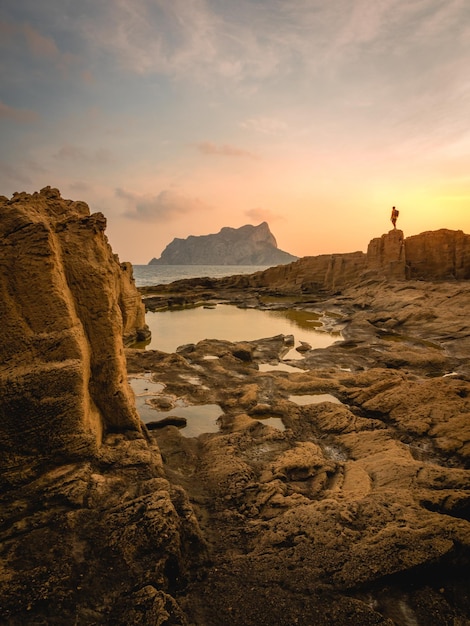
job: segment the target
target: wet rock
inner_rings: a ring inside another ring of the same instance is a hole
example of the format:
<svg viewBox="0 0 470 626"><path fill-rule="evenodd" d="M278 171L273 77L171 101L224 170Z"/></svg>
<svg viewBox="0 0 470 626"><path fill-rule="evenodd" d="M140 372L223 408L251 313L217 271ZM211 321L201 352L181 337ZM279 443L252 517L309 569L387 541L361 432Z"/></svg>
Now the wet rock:
<svg viewBox="0 0 470 626"><path fill-rule="evenodd" d="M167 426L174 426L178 428L183 428L187 426L187 418L181 417L174 415L176 416L170 416L163 418L159 420L151 421L146 423L146 427L150 430L153 430L166 427Z"/></svg>
<svg viewBox="0 0 470 626"><path fill-rule="evenodd" d="M238 359L242 361L247 362L252 361L252 347L248 344L237 344L232 351L233 356Z"/></svg>
<svg viewBox="0 0 470 626"><path fill-rule="evenodd" d="M297 372L253 371L227 357L234 348L223 342L201 342L190 356L213 401L224 407L220 432L204 435L183 478L176 470L172 474L198 502L208 517L202 526L215 559L204 583L195 583L183 600L186 611L208 624L216 624L221 611L229 624L250 624L254 615L264 623L283 623L279 610L262 591L273 588L299 622L308 624L321 606L323 625L349 624L353 614L364 623L389 623L392 607L360 601L366 588L372 594L389 580L400 581L410 575L415 585L407 587L408 600L424 607L415 619L432 623L434 588L426 591L425 579L436 571L433 585L442 586L445 578L462 581L460 562L468 563L469 545L467 451L468 356L459 343L468 341L470 327L461 307L470 302L470 287L466 284L419 285L410 281L383 286L371 285L330 296L322 302L322 308L341 312L346 342L307 352ZM254 363L275 363L284 352L284 337L250 342ZM343 403L324 402L298 405L288 400L290 395L330 394ZM167 436L154 430L170 473L177 448L186 449L173 435L171 454L166 454ZM282 432L255 418L278 415L287 428ZM263 619L245 594L248 580L262 606ZM466 618L470 605L453 603L450 612L457 620ZM212 607L202 606L199 597L211 589ZM244 600L236 579L243 574ZM423 585L412 577L415 571L422 572ZM205 360L204 354L219 354L217 361ZM352 596L357 596L357 604L349 605ZM184 398L192 397L189 384ZM305 597L313 603L306 609Z"/></svg>

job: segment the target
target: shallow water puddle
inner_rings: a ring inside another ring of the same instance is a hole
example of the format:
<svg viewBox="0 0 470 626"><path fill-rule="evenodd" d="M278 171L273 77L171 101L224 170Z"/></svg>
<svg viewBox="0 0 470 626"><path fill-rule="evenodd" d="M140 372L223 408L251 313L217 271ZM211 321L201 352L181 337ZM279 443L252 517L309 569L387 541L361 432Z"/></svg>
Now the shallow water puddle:
<svg viewBox="0 0 470 626"><path fill-rule="evenodd" d="M204 433L209 433L218 432L219 426L216 419L223 414L222 408L216 404L206 404L200 405L178 406L169 411L163 411L157 410L147 405L149 410L146 414L146 419L142 420L146 423L153 421L158 421L166 417L175 416L187 419L187 425L180 429L182 434L187 437L196 437Z"/></svg>
<svg viewBox="0 0 470 626"><path fill-rule="evenodd" d="M200 385L202 384L200 379L196 376L187 375L183 374L179 374L179 377L192 385Z"/></svg>
<svg viewBox="0 0 470 626"><path fill-rule="evenodd" d="M302 406L312 404L317 404L325 401L334 403L339 404L343 404L336 397L330 394L309 394L307 395L290 395L288 400L298 405Z"/></svg>
<svg viewBox="0 0 470 626"><path fill-rule="evenodd" d="M300 373L302 370L296 367L290 365L286 363L281 362L275 365L267 364L259 364L259 372L271 372L271 371L275 372L280 371L291 372L295 372Z"/></svg>
<svg viewBox="0 0 470 626"><path fill-rule="evenodd" d="M268 425L281 431L285 431L285 427L280 417L271 417L269 418L264 419L258 418L253 418L263 424Z"/></svg>
<svg viewBox="0 0 470 626"><path fill-rule="evenodd" d="M157 383L151 380L151 374L145 374L141 376L129 378L129 382L134 392L137 397L153 395L160 392L164 389L164 385L161 383Z"/></svg>
<svg viewBox="0 0 470 626"><path fill-rule="evenodd" d="M181 345L198 342L205 339L216 339L234 342L255 340L282 334L286 335L293 334L299 346L301 341L308 343L314 348L324 348L341 339L341 333L327 333L319 317L313 312L293 310L276 310L244 309L231 305L221 304L213 308L195 307L178 310L169 310L157 312L147 312L146 321L152 333L152 338L146 348L172 353ZM291 350L289 358L303 358L296 350Z"/></svg>

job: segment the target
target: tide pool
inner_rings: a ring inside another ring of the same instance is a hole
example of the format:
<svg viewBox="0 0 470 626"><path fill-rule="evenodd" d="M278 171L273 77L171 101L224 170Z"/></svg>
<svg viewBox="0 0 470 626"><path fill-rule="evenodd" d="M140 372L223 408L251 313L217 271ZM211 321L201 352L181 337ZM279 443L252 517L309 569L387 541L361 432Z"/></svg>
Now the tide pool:
<svg viewBox="0 0 470 626"><path fill-rule="evenodd" d="M280 310L241 309L231 305L220 304L212 308L197 307L178 310L170 310L159 312L147 312L146 321L152 333L152 337L146 348L172 353L181 345L198 342L204 339L216 339L234 342L248 341L280 335L294 335L295 347L300 346L303 341L315 348L324 348L341 339L340 332L327 332L323 329L319 315L312 312L291 309ZM285 359L303 358L294 348Z"/></svg>

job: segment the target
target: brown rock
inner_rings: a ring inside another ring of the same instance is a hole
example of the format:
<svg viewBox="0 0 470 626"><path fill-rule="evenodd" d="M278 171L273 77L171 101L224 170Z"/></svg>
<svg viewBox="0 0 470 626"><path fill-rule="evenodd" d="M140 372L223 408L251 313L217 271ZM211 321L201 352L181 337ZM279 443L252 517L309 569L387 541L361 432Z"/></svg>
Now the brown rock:
<svg viewBox="0 0 470 626"><path fill-rule="evenodd" d="M11 623L141 624L226 626L317 625L326 626L466 623L470 614L467 573L470 543L468 461L470 346L470 283L454 280L444 283L384 279L403 274L403 244L399 230L371 243L369 254L323 255L247 277L173 285L162 296L167 302L174 294L188 302L233 294L233 299L261 304L266 293L295 293L295 306L320 315L328 311L346 338L323 350L310 350L295 362L298 371L260 371L259 363L277 364L295 340L285 335L238 344L222 340L206 340L183 347L178 354L127 350L133 373L151 372L153 382L164 384L166 397L190 404L212 403L223 407L220 430L189 439L174 426L142 433L124 379L122 301L121 268L105 243L103 215L90 216L86 205L62 200L57 190L47 189L36 195L18 194L5 204L2 298L0 305L5 328L1 346L6 358L0 373L4 391L2 445L4 474L10 483L0 494L1 542L0 621ZM289 396L331 394L338 400L298 405ZM434 272L406 258L406 271ZM452 248L465 267L465 241ZM139 320L130 291L128 319ZM17 266L13 263L13 243L19 251ZM16 424L26 427L23 441ZM283 421L285 431L270 424Z"/></svg>
<svg viewBox="0 0 470 626"><path fill-rule="evenodd" d="M437 231L430 231L409 237L405 240L406 258L410 278L427 280L470 279L470 235L464 234L461 230L455 231L442 229Z"/></svg>
<svg viewBox="0 0 470 626"><path fill-rule="evenodd" d="M405 245L403 231L396 229L381 237L371 240L368 246L367 255L367 268L372 270L388 278L397 279L406 279L406 264Z"/></svg>
<svg viewBox="0 0 470 626"><path fill-rule="evenodd" d="M0 228L3 242L0 254L1 273L0 282L1 351L0 382L3 415L1 469L13 480L25 478L35 466L58 459L76 458L96 454L106 430L132 430L140 432L140 421L135 409L133 394L126 380L126 366L123 345L123 310L128 334L133 324L141 325L143 311L136 290L132 292L130 280L123 278L123 272L104 235L106 220L102 214L90 214L86 204L62 199L57 189L45 188L39 194L17 194L1 206L2 220Z"/></svg>
<svg viewBox="0 0 470 626"><path fill-rule="evenodd" d="M206 297L214 297L214 291L255 289L288 294L332 292L369 281L375 283L385 280L404 280L408 279L431 280L466 279L470 278L470 236L460 231L443 230L426 232L405 239L402 230L396 229L370 241L366 254L359 252L304 257L292 263L277 266L249 275L239 275L210 280L211 293ZM203 297L202 290L207 288L207 279L199 279L178 280L170 285L158 287L163 294L167 291L183 292L191 287L193 293L186 302ZM152 287L142 288L142 293L152 293ZM163 296L155 299L153 306L157 306ZM152 306L150 298L147 305Z"/></svg>

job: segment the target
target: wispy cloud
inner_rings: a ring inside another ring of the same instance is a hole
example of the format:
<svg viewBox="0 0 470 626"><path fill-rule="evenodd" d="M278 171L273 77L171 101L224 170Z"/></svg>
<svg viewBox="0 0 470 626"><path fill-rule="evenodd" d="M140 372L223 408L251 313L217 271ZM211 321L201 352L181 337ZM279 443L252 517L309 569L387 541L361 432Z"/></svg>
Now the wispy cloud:
<svg viewBox="0 0 470 626"><path fill-rule="evenodd" d="M211 142L206 141L195 144L197 148L202 154L211 155L217 155L227 157L239 157L257 159L256 155L251 152L226 144L217 145Z"/></svg>
<svg viewBox="0 0 470 626"><path fill-rule="evenodd" d="M65 144L52 156L59 161L67 161L97 164L110 163L114 162L114 158L109 150L101 148L93 149L94 150L87 149L71 144Z"/></svg>
<svg viewBox="0 0 470 626"><path fill-rule="evenodd" d="M251 209L245 211L244 214L251 220L255 222L271 222L285 219L284 217L276 212L269 209L264 209L259 207Z"/></svg>
<svg viewBox="0 0 470 626"><path fill-rule="evenodd" d="M268 135L274 135L282 133L287 130L287 124L280 120L272 117L258 117L254 118L250 118L240 122L240 127L249 130Z"/></svg>
<svg viewBox="0 0 470 626"><path fill-rule="evenodd" d="M246 0L239 1L235 12L228 3L222 3L218 6L208 0L173 0L169 2L162 0L122 0L118 3L104 0L100 5L99 14L80 18L81 33L91 48L103 50L110 54L130 71L140 74L159 73L178 78L187 78L204 83L219 79L230 79L235 85L245 80L254 80L274 75L286 58L283 48L282 17L277 6L284 2L275 2L268 7L262 3L258 6Z"/></svg>
<svg viewBox="0 0 470 626"><path fill-rule="evenodd" d="M0 31L3 41L3 47L8 46L10 51L15 48L18 50L27 50L31 59L36 62L43 61L53 65L54 68L59 71L62 76L67 75L71 67L79 65L80 61L78 55L60 49L51 34L44 34L27 22L2 21L0 24Z"/></svg>
<svg viewBox="0 0 470 626"><path fill-rule="evenodd" d="M89 182L81 181L76 181L75 182L71 182L68 186L71 191L78 193L88 193L93 190L93 186L88 183Z"/></svg>
<svg viewBox="0 0 470 626"><path fill-rule="evenodd" d="M43 35L35 29L29 24L23 24L18 26L18 30L24 37L28 46L33 54L34 55L41 56L50 59L55 59L60 58L61 54L54 40L50 37Z"/></svg>
<svg viewBox="0 0 470 626"><path fill-rule="evenodd" d="M209 207L197 198L188 197L171 190L163 190L157 195L145 195L139 194L119 188L115 192L117 197L123 199L128 207L123 215L128 218L146 222L167 222L179 216L192 213L196 213L207 210Z"/></svg>
<svg viewBox="0 0 470 626"><path fill-rule="evenodd" d="M40 119L38 113L32 110L15 108L7 105L0 100L0 118L7 119L14 122L18 124L31 124L36 122Z"/></svg>
<svg viewBox="0 0 470 626"><path fill-rule="evenodd" d="M11 184L11 182L28 185L32 182L30 177L22 171L21 167L12 166L6 162L0 161L0 181L2 178L5 183Z"/></svg>

